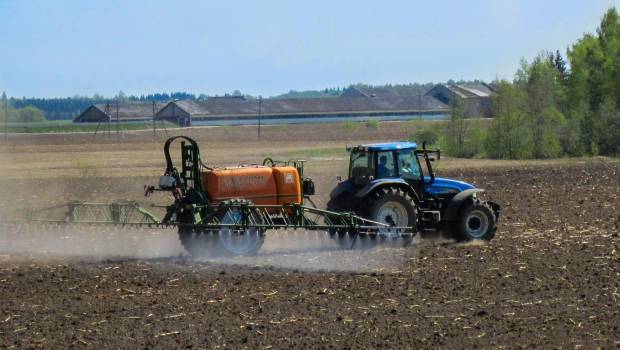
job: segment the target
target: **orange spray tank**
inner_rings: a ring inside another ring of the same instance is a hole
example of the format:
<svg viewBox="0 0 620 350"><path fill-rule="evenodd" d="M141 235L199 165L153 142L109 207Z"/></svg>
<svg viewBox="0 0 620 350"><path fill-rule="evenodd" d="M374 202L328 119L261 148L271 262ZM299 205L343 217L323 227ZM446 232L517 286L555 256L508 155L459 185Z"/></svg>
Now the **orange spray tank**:
<svg viewBox="0 0 620 350"><path fill-rule="evenodd" d="M301 204L302 200L302 191L299 173L295 167L289 166L276 166L272 167L262 166L241 166L215 169L201 172L202 186L207 192L211 202L219 202L231 199L246 199L258 205L278 205L294 203Z"/></svg>

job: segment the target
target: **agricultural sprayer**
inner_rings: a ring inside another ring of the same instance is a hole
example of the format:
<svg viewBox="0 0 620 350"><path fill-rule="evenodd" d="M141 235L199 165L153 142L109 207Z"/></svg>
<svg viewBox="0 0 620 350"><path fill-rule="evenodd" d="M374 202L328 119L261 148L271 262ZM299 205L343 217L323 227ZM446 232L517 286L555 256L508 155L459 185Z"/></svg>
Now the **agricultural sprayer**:
<svg viewBox="0 0 620 350"><path fill-rule="evenodd" d="M252 255L259 251L269 230L297 230L325 232L343 248L351 248L359 241L364 247L386 241L394 241L407 245L420 232L444 231L454 233L458 239L467 240L479 239L489 240L494 236L500 209L498 204L476 198L482 190L464 182L435 177L431 163L440 157L440 150L419 149L414 142L403 142L362 145L350 148L350 165L347 179L341 179L332 191L326 209L317 209L310 197L316 193L313 180L304 175L304 160L277 161L267 158L260 164L243 164L235 167L211 168L202 162L198 145L193 139L183 136L168 138L164 145L166 169L157 186L145 186L145 196L157 191L168 192L174 197L172 203L164 206L166 214L160 219L133 201L104 204L74 202L61 206L29 212L27 220L31 222L50 222L74 224L113 224L160 228L175 227L184 248L193 256L234 255ZM177 168L171 157L171 144L180 140L181 157Z"/></svg>

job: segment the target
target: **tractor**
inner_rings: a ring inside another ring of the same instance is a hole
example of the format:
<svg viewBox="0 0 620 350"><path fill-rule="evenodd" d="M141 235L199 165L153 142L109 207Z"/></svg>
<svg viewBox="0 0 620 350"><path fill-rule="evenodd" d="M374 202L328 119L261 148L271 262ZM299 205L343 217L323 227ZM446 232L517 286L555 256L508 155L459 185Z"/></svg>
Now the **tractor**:
<svg viewBox="0 0 620 350"><path fill-rule="evenodd" d="M337 212L353 212L370 220L398 227L410 226L423 233L441 231L452 233L460 240L489 240L494 237L501 208L497 203L482 200L477 196L484 190L460 181L436 177L433 171L432 162L441 158L441 151L426 149L425 143L420 150L415 142L393 142L361 145L349 148L350 158L348 179L339 182L330 194L327 210ZM330 230L332 237L340 242L348 240L347 233L341 230Z"/></svg>

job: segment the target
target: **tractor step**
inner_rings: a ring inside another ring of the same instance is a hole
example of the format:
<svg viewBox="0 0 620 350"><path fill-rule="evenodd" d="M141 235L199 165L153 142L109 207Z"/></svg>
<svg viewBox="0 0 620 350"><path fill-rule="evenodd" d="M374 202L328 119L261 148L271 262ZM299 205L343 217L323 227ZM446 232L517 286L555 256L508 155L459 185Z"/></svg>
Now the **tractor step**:
<svg viewBox="0 0 620 350"><path fill-rule="evenodd" d="M422 223L426 225L438 225L441 220L441 216L440 211L434 210L423 210L425 211L421 211L421 213L420 218Z"/></svg>

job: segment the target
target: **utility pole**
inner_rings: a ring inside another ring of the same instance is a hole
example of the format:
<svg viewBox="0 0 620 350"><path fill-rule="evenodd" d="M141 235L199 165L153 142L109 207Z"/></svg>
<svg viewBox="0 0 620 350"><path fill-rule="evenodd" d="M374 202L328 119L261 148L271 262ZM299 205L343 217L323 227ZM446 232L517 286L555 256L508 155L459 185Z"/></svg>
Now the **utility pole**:
<svg viewBox="0 0 620 350"><path fill-rule="evenodd" d="M5 92L3 92L4 111L4 134L5 142L8 142L8 99Z"/></svg>
<svg viewBox="0 0 620 350"><path fill-rule="evenodd" d="M105 138L106 134L106 127L107 129L107 136L111 136L111 127L112 115L110 102L109 100L106 102L105 113L107 117L106 125L104 125L103 135Z"/></svg>
<svg viewBox="0 0 620 350"><path fill-rule="evenodd" d="M259 100L258 119L258 138L260 141L261 135L261 127L262 109L262 96L259 96Z"/></svg>
<svg viewBox="0 0 620 350"><path fill-rule="evenodd" d="M120 142L120 128L119 111L119 102L117 98L116 105L116 115L117 133L117 142Z"/></svg>

